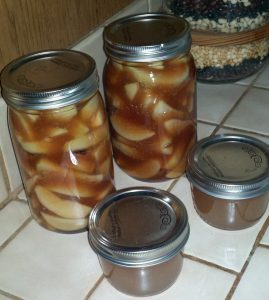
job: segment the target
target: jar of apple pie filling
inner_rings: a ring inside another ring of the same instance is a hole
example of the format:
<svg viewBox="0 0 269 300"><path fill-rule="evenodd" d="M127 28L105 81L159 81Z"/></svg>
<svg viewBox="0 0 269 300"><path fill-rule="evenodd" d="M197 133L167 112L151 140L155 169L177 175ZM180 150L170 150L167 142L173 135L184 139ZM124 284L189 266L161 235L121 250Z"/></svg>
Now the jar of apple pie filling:
<svg viewBox="0 0 269 300"><path fill-rule="evenodd" d="M176 178L182 175L185 170L187 153L196 141L196 89L195 68L193 59L189 52L191 44L190 32L188 23L183 19L175 16L163 14L143 14L124 18L109 24L104 31L104 48L108 56L104 71L104 87L110 123L114 158L121 169L134 178L147 181L161 181Z"/></svg>
<svg viewBox="0 0 269 300"><path fill-rule="evenodd" d="M104 108L103 101L98 90L98 77L95 62L92 58L84 53L70 50L55 50L35 53L16 59L5 67L1 75L2 95L8 105L8 121L12 140L29 204L32 214L39 224L48 229L60 232L77 232L87 230L87 218L93 206L101 199L114 190L113 179L112 152L108 128L108 123Z"/></svg>

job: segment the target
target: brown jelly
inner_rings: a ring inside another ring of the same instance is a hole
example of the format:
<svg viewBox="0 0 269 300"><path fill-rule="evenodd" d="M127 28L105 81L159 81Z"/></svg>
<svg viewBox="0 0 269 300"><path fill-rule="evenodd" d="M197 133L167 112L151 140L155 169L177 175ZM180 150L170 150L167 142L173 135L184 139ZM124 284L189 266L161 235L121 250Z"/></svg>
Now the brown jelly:
<svg viewBox="0 0 269 300"><path fill-rule="evenodd" d="M209 224L220 229L233 230L241 229L249 227L256 223L262 216L267 208L269 196L269 149L267 145L261 141L254 138L242 135L217 135L219 136L209 137L202 140L192 149L188 158L187 176L191 184L192 193L195 209L202 219Z"/></svg>
<svg viewBox="0 0 269 300"><path fill-rule="evenodd" d="M107 279L115 288L124 293L136 296L147 296L159 293L170 287L175 281L180 273L183 264L182 249L187 241L189 236L189 228L187 212L182 202L176 197L168 192L152 188L143 187L124 189L112 194L96 205L92 211L89 218L89 242L93 249L97 254L104 274Z"/></svg>

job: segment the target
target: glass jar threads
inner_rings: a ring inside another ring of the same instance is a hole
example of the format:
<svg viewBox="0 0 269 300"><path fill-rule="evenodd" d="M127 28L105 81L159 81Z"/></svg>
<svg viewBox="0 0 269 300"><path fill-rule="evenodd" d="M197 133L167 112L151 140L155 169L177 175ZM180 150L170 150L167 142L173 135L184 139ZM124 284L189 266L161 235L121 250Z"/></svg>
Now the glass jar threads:
<svg viewBox="0 0 269 300"><path fill-rule="evenodd" d="M139 180L152 181L165 180L180 177L185 170L187 153L196 140L196 91L195 68L193 59L189 52L191 44L190 32L188 24L185 20L172 15L160 14L143 14L124 18L116 21L107 26L104 31L104 47L108 57L104 72L104 87L110 121L114 157L119 167L129 175Z"/></svg>
<svg viewBox="0 0 269 300"><path fill-rule="evenodd" d="M187 211L184 205L177 197L170 193L162 190L144 187L138 187L120 190L108 196L103 200L97 204L91 212L89 219L89 242L93 249L97 254L104 274L107 279L115 288L124 293L136 296L147 296L157 294L167 289L174 283L181 271L183 262L182 251L189 237L190 228L189 227Z"/></svg>
<svg viewBox="0 0 269 300"><path fill-rule="evenodd" d="M2 95L8 105L8 119L11 136L28 200L32 214L39 224L50 230L62 232L75 232L85 230L88 225L87 218L93 206L106 195L114 190L113 179L112 154L107 121L102 98L98 90L98 77L95 62L90 56L80 52L69 50L55 50L35 53L17 59L6 66L1 75Z"/></svg>

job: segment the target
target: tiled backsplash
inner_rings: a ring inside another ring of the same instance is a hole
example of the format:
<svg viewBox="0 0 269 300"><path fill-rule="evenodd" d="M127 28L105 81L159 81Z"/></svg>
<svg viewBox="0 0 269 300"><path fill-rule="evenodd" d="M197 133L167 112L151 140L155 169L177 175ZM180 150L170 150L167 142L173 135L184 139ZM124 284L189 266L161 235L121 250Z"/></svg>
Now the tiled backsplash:
<svg viewBox="0 0 269 300"><path fill-rule="evenodd" d="M15 190L20 189L22 184L10 138L7 123L7 107L3 99L0 96L0 124L1 128L0 139L0 180L0 208L2 204L12 197L12 192ZM104 24L89 34L89 37L80 42L72 48L91 54L97 63L97 67L100 78L101 78L102 71L106 57L102 45L102 31L104 25L121 16L137 13L144 13L148 11L158 11L162 1L157 0L151 1L142 0L144 1L134 1L135 3L129 6L121 12L110 19ZM101 79L100 81L100 89L103 91Z"/></svg>
<svg viewBox="0 0 269 300"><path fill-rule="evenodd" d="M86 233L68 235L53 233L42 228L32 219L23 189L7 126L6 107L4 101L0 99L0 211L0 299L18 299L45 300L49 299L66 300L70 299L113 300L137 299L120 293L110 286L102 275L96 256L89 247ZM250 228L238 231L224 231L211 227L201 220L193 207L189 184L185 176L177 180L148 185L168 190L178 196L184 203L188 211L191 230L191 234L184 250L184 263L182 273L176 283L167 291L157 296L146 298L157 300L196 299L215 300L234 299L264 300L269 299L268 279L269 251L269 208L258 223ZM233 84L216 85L198 84L198 138L221 133L238 133L251 135L269 143L269 64L259 72L249 78ZM96 61L100 78L106 57L102 49L102 35L103 27L100 27L73 48L91 54ZM127 14L147 11L149 6L155 12L162 1L137 1L114 18ZM145 184L124 174L116 165L115 168L116 188L128 187Z"/></svg>

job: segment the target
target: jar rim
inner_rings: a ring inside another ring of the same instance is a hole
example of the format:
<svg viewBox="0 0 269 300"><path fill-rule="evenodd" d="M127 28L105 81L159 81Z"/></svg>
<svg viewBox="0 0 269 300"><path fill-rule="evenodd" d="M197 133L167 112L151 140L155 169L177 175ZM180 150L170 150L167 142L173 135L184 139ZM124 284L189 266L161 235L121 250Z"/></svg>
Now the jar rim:
<svg viewBox="0 0 269 300"><path fill-rule="evenodd" d="M12 61L5 67L1 73L1 77L2 95L7 104L15 108L20 109L42 110L60 108L66 106L71 105L96 93L99 86L99 80L95 62L93 58L87 54L79 51L67 49L58 49L54 50L47 50L31 53L20 57Z"/></svg>
<svg viewBox="0 0 269 300"><path fill-rule="evenodd" d="M154 265L166 261L176 254L183 248L187 241L189 236L189 228L187 211L183 203L174 195L166 191L153 188L143 187L134 187L120 190L108 196L94 207L89 216L89 242L95 252L102 257L115 264L132 267Z"/></svg>
<svg viewBox="0 0 269 300"><path fill-rule="evenodd" d="M177 56L190 50L191 42L190 28L188 22L184 19L174 15L157 13L148 13L129 16L117 20L106 26L103 33L104 39L104 48L107 55L117 59L133 62L151 62L169 59Z"/></svg>
<svg viewBox="0 0 269 300"><path fill-rule="evenodd" d="M224 199L233 200L237 200L255 197L259 196L265 193L269 190L269 146L265 143L255 138L245 135L239 135L223 134L205 138L199 141L190 152L188 156L188 163L186 173L188 179L195 187L212 196Z"/></svg>

